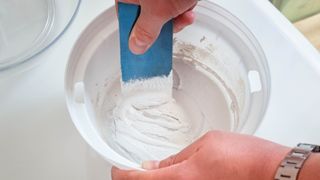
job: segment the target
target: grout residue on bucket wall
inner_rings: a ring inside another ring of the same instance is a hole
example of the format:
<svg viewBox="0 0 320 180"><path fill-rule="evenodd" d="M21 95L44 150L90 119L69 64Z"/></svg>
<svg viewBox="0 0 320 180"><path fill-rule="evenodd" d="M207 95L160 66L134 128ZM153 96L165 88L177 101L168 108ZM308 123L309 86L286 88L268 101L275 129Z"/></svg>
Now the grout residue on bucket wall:
<svg viewBox="0 0 320 180"><path fill-rule="evenodd" d="M239 118L239 112L238 101L232 91L222 79L210 66L219 64L219 61L214 61L211 50L198 48L189 44L180 42L176 38L175 43L175 49L180 49L174 53L173 87L172 91L174 100L168 97L163 97L153 94L143 93L124 102L124 94L121 93L120 75L108 80L96 95L100 102L96 108L98 116L100 131L109 146L126 158L134 162L139 163L146 160L160 160L172 154L176 153L208 131L213 129L217 129L231 131L237 129ZM144 107L144 103L140 101L142 96L149 101L153 101L154 106L148 107ZM203 64L206 58L211 58L210 65Z"/></svg>

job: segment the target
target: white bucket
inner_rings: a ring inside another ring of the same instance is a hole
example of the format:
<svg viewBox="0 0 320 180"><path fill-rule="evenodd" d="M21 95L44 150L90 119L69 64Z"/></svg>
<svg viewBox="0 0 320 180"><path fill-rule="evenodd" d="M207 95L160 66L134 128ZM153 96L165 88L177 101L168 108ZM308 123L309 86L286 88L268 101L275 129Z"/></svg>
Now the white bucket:
<svg viewBox="0 0 320 180"><path fill-rule="evenodd" d="M220 7L207 1L201 1L195 10L197 19L194 25L175 35L174 44L174 74L175 88L177 92L183 82L183 91L189 96L179 96L178 92L175 98L179 98L183 101L190 99L194 102L188 110L195 114L199 114L204 120L203 126L195 125L202 128L195 139L209 129L221 130L251 134L255 131L262 119L268 103L270 86L269 79L269 71L264 54L256 40L247 28L234 16ZM113 100L108 92L112 90L118 91L111 85L120 81L120 64L119 60L118 27L117 18L113 7L95 19L82 34L74 47L67 67L65 87L68 107L74 123L81 134L88 144L108 161L120 167L138 169L140 165L124 156L112 148L108 142L108 125L111 121L105 114Z"/></svg>

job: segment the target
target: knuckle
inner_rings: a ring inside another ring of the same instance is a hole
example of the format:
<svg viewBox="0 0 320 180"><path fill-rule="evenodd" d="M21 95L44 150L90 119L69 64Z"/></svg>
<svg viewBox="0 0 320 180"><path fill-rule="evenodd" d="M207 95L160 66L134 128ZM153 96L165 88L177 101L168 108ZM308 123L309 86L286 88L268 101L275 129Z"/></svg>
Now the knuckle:
<svg viewBox="0 0 320 180"><path fill-rule="evenodd" d="M171 166L175 164L177 159L176 160L176 156L175 155L171 155L173 156L170 156L164 160L160 162L160 163L159 167L162 168Z"/></svg>
<svg viewBox="0 0 320 180"><path fill-rule="evenodd" d="M181 9L181 2L178 0L176 0L172 2L172 8L170 12L170 13L172 17L176 17L182 13L183 11Z"/></svg>
<svg viewBox="0 0 320 180"><path fill-rule="evenodd" d="M181 0L174 0L172 1L171 2L172 7L171 14L172 12L171 16L174 17L175 17L180 14L184 12L182 11L184 11L182 7L184 6L181 4L185 4L185 2L181 3Z"/></svg>
<svg viewBox="0 0 320 180"><path fill-rule="evenodd" d="M175 155L171 155L167 160L165 164L165 166L171 166L175 164L176 160L176 156Z"/></svg>
<svg viewBox="0 0 320 180"><path fill-rule="evenodd" d="M135 31L137 38L138 38L143 41L146 42L150 42L154 40L155 39L155 35L148 30L144 27L143 27L139 24L137 24L136 27L136 31Z"/></svg>

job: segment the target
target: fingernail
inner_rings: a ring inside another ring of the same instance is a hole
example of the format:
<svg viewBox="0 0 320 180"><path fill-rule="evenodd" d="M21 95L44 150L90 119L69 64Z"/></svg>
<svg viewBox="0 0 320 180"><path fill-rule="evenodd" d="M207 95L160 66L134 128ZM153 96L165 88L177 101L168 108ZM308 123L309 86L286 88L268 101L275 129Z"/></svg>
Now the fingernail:
<svg viewBox="0 0 320 180"><path fill-rule="evenodd" d="M142 163L142 168L148 170L158 169L159 167L160 162L158 161L146 161Z"/></svg>
<svg viewBox="0 0 320 180"><path fill-rule="evenodd" d="M134 52L132 53L139 54L143 54L145 52L149 45L149 43L139 39L138 37L133 34L132 34L130 42L131 41L132 43L130 49Z"/></svg>

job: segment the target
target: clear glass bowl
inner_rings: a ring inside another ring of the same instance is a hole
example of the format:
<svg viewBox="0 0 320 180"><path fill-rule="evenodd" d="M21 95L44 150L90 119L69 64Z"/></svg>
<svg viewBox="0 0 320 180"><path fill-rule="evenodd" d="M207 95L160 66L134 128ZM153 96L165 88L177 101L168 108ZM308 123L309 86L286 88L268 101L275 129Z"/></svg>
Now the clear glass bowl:
<svg viewBox="0 0 320 180"><path fill-rule="evenodd" d="M36 55L40 53L52 44L65 30L73 19L79 7L81 0L70 0L66 1L62 0L0 0L0 74L4 72L27 62Z"/></svg>

